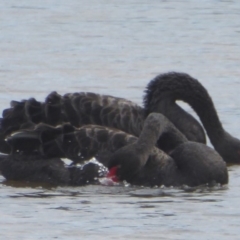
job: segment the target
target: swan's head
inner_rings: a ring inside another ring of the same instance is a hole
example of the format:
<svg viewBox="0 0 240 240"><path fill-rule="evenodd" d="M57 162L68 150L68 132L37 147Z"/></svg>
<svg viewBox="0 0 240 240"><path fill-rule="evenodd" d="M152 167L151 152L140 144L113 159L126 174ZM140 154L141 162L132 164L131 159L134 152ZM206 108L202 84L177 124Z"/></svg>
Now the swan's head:
<svg viewBox="0 0 240 240"><path fill-rule="evenodd" d="M229 133L225 132L224 137L216 146L215 148L219 153L227 164L240 164L240 140L230 135Z"/></svg>
<svg viewBox="0 0 240 240"><path fill-rule="evenodd" d="M142 163L146 163L145 158L149 157L144 154L140 153L137 144L133 143L133 144L128 145L121 148L114 153L111 157L108 165L108 169L111 171L114 170L114 172L117 178L121 181L126 180L127 182L131 182L134 178L142 166Z"/></svg>

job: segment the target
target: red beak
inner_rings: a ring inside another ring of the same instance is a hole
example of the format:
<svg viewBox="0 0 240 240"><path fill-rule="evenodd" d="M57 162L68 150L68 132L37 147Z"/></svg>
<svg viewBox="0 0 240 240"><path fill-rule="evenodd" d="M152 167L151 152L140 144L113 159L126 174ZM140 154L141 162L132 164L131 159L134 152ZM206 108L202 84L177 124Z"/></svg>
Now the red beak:
<svg viewBox="0 0 240 240"><path fill-rule="evenodd" d="M109 178L114 182L119 182L119 180L117 176L117 171L118 167L116 166L114 167L112 167L109 171L107 175L107 178Z"/></svg>

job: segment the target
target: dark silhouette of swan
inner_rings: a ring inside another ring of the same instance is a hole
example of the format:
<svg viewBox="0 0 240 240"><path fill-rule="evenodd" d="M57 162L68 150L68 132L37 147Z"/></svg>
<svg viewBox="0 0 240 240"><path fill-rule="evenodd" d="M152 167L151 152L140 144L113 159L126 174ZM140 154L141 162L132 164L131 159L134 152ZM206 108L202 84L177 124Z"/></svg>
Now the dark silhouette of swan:
<svg viewBox="0 0 240 240"><path fill-rule="evenodd" d="M162 113L186 136L188 140L205 143L205 136L201 126L193 117L176 104L176 100L182 100L189 104L196 112L200 118L214 147L227 163L240 163L240 141L232 136L223 129L210 96L204 87L198 81L187 74L171 72L159 75L148 84L144 98L144 109L128 100L104 95L99 95L92 93L80 93L66 94L62 96L54 92L49 95L44 103L38 102L34 99L25 100L21 102L11 101L11 108L3 110L3 118L1 119L0 138L0 151L4 153L9 153L10 149L4 140L7 135L19 129L23 129L42 122L55 126L69 121L74 127L80 127L86 124L96 124L104 126L116 128L138 137L140 135L144 121L150 112L158 112ZM168 137L166 132L157 143L158 147L168 153L171 147L168 142L164 139Z"/></svg>
<svg viewBox="0 0 240 240"><path fill-rule="evenodd" d="M139 138L116 129L92 125L84 126L79 129L74 129L69 123L55 128L44 124L40 124L31 130L21 130L8 137L7 140L12 150L12 156L23 155L32 156L37 155L41 158L47 159L48 158L67 157L71 159L76 163L95 156L105 165L111 168L117 166L117 175L120 180L126 180L131 184L153 186L157 185L176 186L186 184L190 186L195 186L203 184L214 183L226 184L228 181L228 174L226 164L217 152L204 144L188 141L184 135L165 117L161 114L155 113L150 113L146 120ZM164 133L168 133L168 137L167 141L171 142L170 154L168 155L159 149L155 147L156 142ZM9 169L2 167L2 174L7 178ZM23 171L22 175L26 176L24 168L19 167L16 171ZM12 167L10 175L14 175L15 170ZM32 157L32 162L35 162L34 157ZM75 181L69 181L73 184ZM35 165L33 163L33 171ZM37 171L34 172L37 176Z"/></svg>

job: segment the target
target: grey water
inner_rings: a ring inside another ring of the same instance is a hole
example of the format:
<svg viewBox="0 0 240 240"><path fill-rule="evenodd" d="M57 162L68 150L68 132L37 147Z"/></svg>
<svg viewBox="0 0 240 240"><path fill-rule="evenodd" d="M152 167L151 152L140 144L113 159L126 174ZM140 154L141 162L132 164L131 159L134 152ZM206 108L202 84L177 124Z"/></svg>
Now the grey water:
<svg viewBox="0 0 240 240"><path fill-rule="evenodd" d="M7 108L11 100L20 100L32 97L42 101L51 90L61 93L80 91L89 91L123 97L141 104L145 88L148 82L159 73L170 71L186 72L199 80L209 91L225 129L240 139L240 100L239 96L240 78L240 24L239 20L240 2L236 0L212 0L204 1L190 0L160 1L134 0L92 0L88 1L80 0L21 0L2 0L0 4L0 110ZM20 183L6 182L0 175L0 235L2 239L146 239L239 239L240 166L230 166L229 171L229 182L228 186L209 188L147 188L131 186L105 186L61 187L54 188ZM191 109L185 105L181 105L192 113Z"/></svg>

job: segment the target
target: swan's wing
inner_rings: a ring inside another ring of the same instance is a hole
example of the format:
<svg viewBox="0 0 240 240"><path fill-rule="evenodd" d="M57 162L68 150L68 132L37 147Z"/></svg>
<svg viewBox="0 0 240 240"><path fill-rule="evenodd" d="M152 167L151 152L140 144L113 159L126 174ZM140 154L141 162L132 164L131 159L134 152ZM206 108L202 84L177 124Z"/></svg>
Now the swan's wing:
<svg viewBox="0 0 240 240"><path fill-rule="evenodd" d="M44 123L54 126L68 122L70 122L73 126L78 127L88 124L96 124L116 128L132 134L138 136L142 127L144 116L143 109L137 105L125 99L112 97L107 95L100 95L92 93L81 93L65 94L63 97L56 92L53 92L47 96L45 102L42 103L37 101L33 98L19 102L15 101L11 101L11 108L5 109L3 112L3 116L0 122L0 146L0 151L4 153L9 153L9 149L4 140L5 137L15 131L31 127L35 124Z"/></svg>
<svg viewBox="0 0 240 240"><path fill-rule="evenodd" d="M60 126L54 127L44 124L37 124L34 129L20 130L8 136L6 140L10 147L12 154L38 154L47 158L54 157L68 158L76 162L82 162L83 160L87 160L93 157L102 158L99 160L106 164L108 157L106 157L120 148L137 140L137 138L119 130L96 125L86 125L80 128L75 128L70 124L64 124Z"/></svg>

